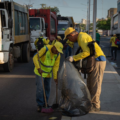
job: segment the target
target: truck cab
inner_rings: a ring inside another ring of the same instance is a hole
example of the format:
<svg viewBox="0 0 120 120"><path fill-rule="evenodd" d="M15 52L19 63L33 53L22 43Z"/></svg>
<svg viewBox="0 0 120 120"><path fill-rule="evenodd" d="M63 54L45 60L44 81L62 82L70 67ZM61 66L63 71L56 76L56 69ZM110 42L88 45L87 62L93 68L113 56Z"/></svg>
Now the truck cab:
<svg viewBox="0 0 120 120"><path fill-rule="evenodd" d="M41 36L41 32L45 38L46 32L45 27L45 23L44 18L38 17L29 17L30 26L30 30L31 34L30 37L31 51L35 51L36 49L34 44L35 40Z"/></svg>
<svg viewBox="0 0 120 120"><path fill-rule="evenodd" d="M29 9L29 17L40 17L44 19L45 21L45 29L46 31L45 36L49 38L51 42L52 41L55 39L56 39L57 35L57 16L55 12L51 12L51 10L49 9Z"/></svg>
<svg viewBox="0 0 120 120"><path fill-rule="evenodd" d="M65 20L58 20L58 26L57 27L58 31L58 35L62 37L63 40L64 37L64 33L67 28L71 26L70 25L69 21Z"/></svg>
<svg viewBox="0 0 120 120"><path fill-rule="evenodd" d="M13 69L14 63L14 58L18 60L20 62L29 62L30 58L30 54L29 37L29 29L28 22L29 24L28 17L28 8L25 6L19 4L12 1L2 1L4 2L0 2L0 67L4 69L2 70L9 72Z"/></svg>

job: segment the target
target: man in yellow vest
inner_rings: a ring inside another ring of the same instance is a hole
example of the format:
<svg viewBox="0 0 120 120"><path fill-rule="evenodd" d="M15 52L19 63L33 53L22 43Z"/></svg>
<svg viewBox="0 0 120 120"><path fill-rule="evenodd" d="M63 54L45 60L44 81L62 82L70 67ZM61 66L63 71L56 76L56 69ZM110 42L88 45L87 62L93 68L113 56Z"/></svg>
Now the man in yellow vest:
<svg viewBox="0 0 120 120"><path fill-rule="evenodd" d="M44 44L44 45L48 45L50 41L49 39L46 39L42 37L40 37L41 40L42 38L42 40ZM40 38L37 38L34 43L35 47L37 43L39 39Z"/></svg>
<svg viewBox="0 0 120 120"><path fill-rule="evenodd" d="M45 103L44 100L43 94L43 90L41 76L41 74L44 80L44 82L45 88L47 103L49 98L50 92L50 85L52 74L53 71L53 77L56 84L58 83L57 76L59 68L60 60L60 53L64 54L63 53L63 45L59 42L57 42L53 45L47 45L40 50L39 53L39 59L41 64L39 65L38 59L38 55L36 54L33 58L34 66L35 64L34 72L36 75L36 83L37 87L36 94L36 101L38 105L38 112L40 112Z"/></svg>
<svg viewBox="0 0 120 120"><path fill-rule="evenodd" d="M94 43L95 47L95 58L96 60L95 65L93 71L89 74L88 75L87 81L87 85L91 95L91 100L92 106L90 111L100 111L100 100L101 88L104 72L106 64L106 60L105 56L103 52L97 43ZM81 32L79 33L75 31L76 30L71 27L67 28L64 34L65 34L65 38L68 39L73 42L78 42L78 44L82 49L83 52L80 53L76 55L68 57L67 59L71 62L76 61L78 61L87 57L90 55L90 50L88 46L87 46L89 42L92 42L93 41L91 37L91 36L86 33Z"/></svg>
<svg viewBox="0 0 120 120"><path fill-rule="evenodd" d="M110 59L116 61L117 53L117 51L118 45L115 44L116 38L117 38L115 34L114 33L113 38L112 36L110 40L111 46L111 56L113 57ZM114 56L115 53L115 58Z"/></svg>
<svg viewBox="0 0 120 120"><path fill-rule="evenodd" d="M55 40L53 40L52 44L53 46L56 42L60 42L62 40L61 36L57 36Z"/></svg>

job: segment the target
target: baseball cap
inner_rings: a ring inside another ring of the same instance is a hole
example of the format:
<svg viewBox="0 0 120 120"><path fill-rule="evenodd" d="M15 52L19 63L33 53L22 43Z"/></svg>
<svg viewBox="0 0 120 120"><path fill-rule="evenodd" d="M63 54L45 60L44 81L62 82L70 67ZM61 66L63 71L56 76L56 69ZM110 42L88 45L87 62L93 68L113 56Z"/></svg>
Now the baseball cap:
<svg viewBox="0 0 120 120"><path fill-rule="evenodd" d="M70 27L66 29L64 33L65 37L63 38L66 39L67 35L68 35L73 32L75 31L75 29L71 27Z"/></svg>
<svg viewBox="0 0 120 120"><path fill-rule="evenodd" d="M55 42L54 46L55 46L58 52L63 54L63 50L62 52L63 49L63 47L62 43L59 42Z"/></svg>

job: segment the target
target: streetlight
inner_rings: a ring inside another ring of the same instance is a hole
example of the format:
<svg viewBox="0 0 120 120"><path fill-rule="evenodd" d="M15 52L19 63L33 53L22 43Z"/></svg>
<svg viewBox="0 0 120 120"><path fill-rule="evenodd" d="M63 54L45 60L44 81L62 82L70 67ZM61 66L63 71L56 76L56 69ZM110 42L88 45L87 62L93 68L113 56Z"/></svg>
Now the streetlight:
<svg viewBox="0 0 120 120"><path fill-rule="evenodd" d="M97 0L93 0L93 39L96 40L96 22L97 10Z"/></svg>
<svg viewBox="0 0 120 120"><path fill-rule="evenodd" d="M86 31L88 31L88 35L89 34L90 22L90 0L88 0L87 7L87 20Z"/></svg>

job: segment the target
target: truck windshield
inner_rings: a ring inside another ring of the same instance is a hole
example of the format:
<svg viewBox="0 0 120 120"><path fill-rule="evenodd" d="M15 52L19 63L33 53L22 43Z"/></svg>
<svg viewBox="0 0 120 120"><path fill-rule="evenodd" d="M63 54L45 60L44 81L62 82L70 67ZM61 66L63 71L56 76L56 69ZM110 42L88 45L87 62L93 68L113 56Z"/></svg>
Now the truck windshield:
<svg viewBox="0 0 120 120"><path fill-rule="evenodd" d="M68 28L68 24L58 24L57 29L58 27L58 31L64 31Z"/></svg>
<svg viewBox="0 0 120 120"><path fill-rule="evenodd" d="M1 21L2 27L6 27L6 21L5 12L4 11L0 11L1 13L1 19L2 23Z"/></svg>
<svg viewBox="0 0 120 120"><path fill-rule="evenodd" d="M38 18L30 18L30 29L33 30L40 30L40 19Z"/></svg>

